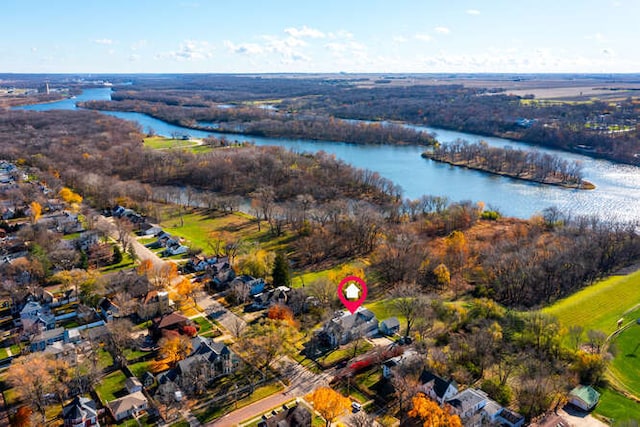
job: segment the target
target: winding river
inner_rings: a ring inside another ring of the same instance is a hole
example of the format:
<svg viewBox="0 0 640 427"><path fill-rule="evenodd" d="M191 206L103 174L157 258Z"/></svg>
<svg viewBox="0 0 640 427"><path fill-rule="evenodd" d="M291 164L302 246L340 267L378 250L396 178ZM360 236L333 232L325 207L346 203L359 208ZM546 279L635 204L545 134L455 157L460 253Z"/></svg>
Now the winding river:
<svg viewBox="0 0 640 427"><path fill-rule="evenodd" d="M640 220L640 167L623 165L566 152L537 148L541 151L557 154L569 160L580 160L583 165L584 178L597 186L595 190L585 191L535 184L451 166L420 158L424 146L358 145L338 142L267 138L238 135L226 135L227 139L249 140L258 145L279 145L298 152L312 152L323 150L359 168L366 168L377 172L401 186L405 197L416 198L426 194L444 196L453 201L469 200L485 202L488 208L496 209L505 215L527 218L552 205L576 215L595 215L608 220ZM141 113L125 112L103 112L120 118L137 122L146 133L151 129L157 134L168 136L176 132L198 138L217 134L175 126ZM57 102L18 107L27 110L76 109L76 102L91 100L110 100L111 88L86 89L76 99L67 99ZM484 140L495 146L510 146L523 149L533 149L529 145L515 141L426 127L419 127L436 134L438 140L445 144L460 138L472 141Z"/></svg>

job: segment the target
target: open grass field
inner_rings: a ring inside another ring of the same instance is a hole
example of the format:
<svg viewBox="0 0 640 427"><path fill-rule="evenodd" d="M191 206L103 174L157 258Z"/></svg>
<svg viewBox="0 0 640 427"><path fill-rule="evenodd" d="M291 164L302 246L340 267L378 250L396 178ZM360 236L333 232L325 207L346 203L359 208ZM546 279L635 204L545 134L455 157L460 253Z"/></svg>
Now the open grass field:
<svg viewBox="0 0 640 427"><path fill-rule="evenodd" d="M616 351L615 356L609 365L610 374L614 377L609 379L636 396L640 396L640 325L634 323L618 335L614 340Z"/></svg>
<svg viewBox="0 0 640 427"><path fill-rule="evenodd" d="M627 420L633 419L635 420L640 419L640 404L623 396L615 391L609 389L599 388L598 390L601 394L600 402L595 408L594 413L601 416L617 422Z"/></svg>
<svg viewBox="0 0 640 427"><path fill-rule="evenodd" d="M206 254L212 251L210 245L212 232L227 232L248 242L259 242L262 248L268 251L273 251L283 249L292 237L287 234L277 237L272 236L265 221L258 232L258 225L254 218L238 211L231 214L223 214L202 209L194 209L181 217L175 212L171 212L159 225L168 233L185 238L191 246L203 249Z"/></svg>
<svg viewBox="0 0 640 427"><path fill-rule="evenodd" d="M582 290L542 310L544 312L556 316L564 327L575 325L582 325L585 331L592 329L602 330L609 335L617 329L617 319L624 318L624 323L633 322L640 314L640 270L628 275L620 276L612 276ZM633 324L616 339L617 355L609 366L609 380L634 394L640 396L640 364L635 355L640 353L636 348L636 344L640 338L640 326ZM632 418L640 418L640 404L610 389L601 389L601 398L595 412L610 419L621 420ZM568 338L564 341L568 346Z"/></svg>
<svg viewBox="0 0 640 427"><path fill-rule="evenodd" d="M145 147L156 149L162 149L181 148L193 146L195 144L194 141L178 139L173 139L160 136L153 136L151 137L144 138L144 143Z"/></svg>
<svg viewBox="0 0 640 427"><path fill-rule="evenodd" d="M582 290L542 310L544 312L556 316L563 326L582 325L585 330L594 329L601 330L609 334L615 331L617 327L617 320L624 317L625 323L636 318L636 312L640 311L640 274L640 270L628 275L622 276L612 276Z"/></svg>

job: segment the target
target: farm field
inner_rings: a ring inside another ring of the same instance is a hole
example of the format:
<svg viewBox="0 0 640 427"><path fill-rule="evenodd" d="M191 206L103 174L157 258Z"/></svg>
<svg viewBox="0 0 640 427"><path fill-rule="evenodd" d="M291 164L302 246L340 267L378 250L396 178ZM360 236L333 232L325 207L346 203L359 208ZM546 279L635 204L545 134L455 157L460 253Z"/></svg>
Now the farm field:
<svg viewBox="0 0 640 427"><path fill-rule="evenodd" d="M617 319L625 318L625 323L634 319L640 311L640 270L628 275L620 276L612 276L583 289L568 297L557 302L541 311L556 316L564 327L569 327L575 325L582 325L585 331L591 329L597 329L609 334L615 331L617 327Z"/></svg>
<svg viewBox="0 0 640 427"><path fill-rule="evenodd" d="M575 325L582 325L585 331L592 329L602 330L609 335L617 329L617 320L624 317L624 323L634 323L616 339L617 354L609 366L609 380L617 383L621 387L636 395L640 395L640 372L636 355L638 339L640 339L640 326L635 324L635 320L640 314L640 270L627 275L611 276L568 297L541 311L556 316L565 328ZM600 402L594 412L609 419L621 420L640 417L640 405L633 400L613 390L600 388L601 395Z"/></svg>
<svg viewBox="0 0 640 427"><path fill-rule="evenodd" d="M640 396L640 363L638 359L640 358L640 326L635 322L619 334L613 341L616 349L615 356L609 365L610 374L613 376L612 381L616 382L619 386L624 388L636 396Z"/></svg>

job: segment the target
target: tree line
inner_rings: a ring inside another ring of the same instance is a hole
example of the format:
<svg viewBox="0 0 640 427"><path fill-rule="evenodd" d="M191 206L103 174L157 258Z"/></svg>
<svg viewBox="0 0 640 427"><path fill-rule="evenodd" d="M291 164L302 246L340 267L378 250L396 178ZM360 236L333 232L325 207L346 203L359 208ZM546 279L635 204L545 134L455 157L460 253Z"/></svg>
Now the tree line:
<svg viewBox="0 0 640 427"><path fill-rule="evenodd" d="M382 123L357 122L335 119L326 115L286 113L271 111L257 107L227 108L210 107L210 108L174 106L155 102L128 101L91 101L80 104L84 108L113 111L132 111L147 114L164 121L181 126L204 130L213 129L205 123L215 122L215 132L286 138L298 138L346 142L358 144L407 144L430 145L435 143L434 136L427 132L391 123Z"/></svg>
<svg viewBox="0 0 640 427"><path fill-rule="evenodd" d="M585 188L582 171L582 164L578 161L568 161L559 156L537 151L528 151L506 147L491 147L485 142L472 143L462 140L458 140L448 144L441 144L428 151L424 152L422 156L434 160L481 170L542 183L555 184L579 188Z"/></svg>

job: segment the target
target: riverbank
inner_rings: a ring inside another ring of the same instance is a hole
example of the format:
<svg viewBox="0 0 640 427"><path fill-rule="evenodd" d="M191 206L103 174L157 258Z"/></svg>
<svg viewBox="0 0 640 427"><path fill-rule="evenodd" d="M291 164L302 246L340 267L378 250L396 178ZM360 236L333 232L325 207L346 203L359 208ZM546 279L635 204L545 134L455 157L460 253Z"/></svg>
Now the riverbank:
<svg viewBox="0 0 640 427"><path fill-rule="evenodd" d="M536 179L530 174L516 174L500 171L495 171L473 162L457 161L440 158L428 152L423 152L421 156L422 158L429 159L434 161L468 169L475 170L491 174L539 184L549 185L572 189L587 190L593 190L597 187L593 183L583 180L578 183L565 182L548 178L546 179Z"/></svg>

